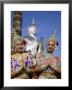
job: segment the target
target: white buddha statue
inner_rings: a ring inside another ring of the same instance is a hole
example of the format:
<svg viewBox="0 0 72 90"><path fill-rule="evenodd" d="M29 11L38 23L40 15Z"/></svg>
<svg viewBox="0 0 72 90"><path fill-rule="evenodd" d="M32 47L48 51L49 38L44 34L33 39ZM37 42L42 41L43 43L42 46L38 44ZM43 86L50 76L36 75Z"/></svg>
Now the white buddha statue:
<svg viewBox="0 0 72 90"><path fill-rule="evenodd" d="M41 45L38 41L36 36L37 28L35 24L34 17L31 25L31 26L28 27L29 36L27 37L25 37L25 39L27 43L26 47L26 51L29 51L30 50L32 55L34 56L38 53L40 53L41 49Z"/></svg>

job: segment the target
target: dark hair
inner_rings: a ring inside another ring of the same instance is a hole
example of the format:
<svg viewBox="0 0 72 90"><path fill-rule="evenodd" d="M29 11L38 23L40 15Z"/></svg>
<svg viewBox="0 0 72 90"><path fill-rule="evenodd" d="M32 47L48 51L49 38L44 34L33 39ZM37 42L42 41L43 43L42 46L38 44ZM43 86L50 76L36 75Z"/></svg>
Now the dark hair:
<svg viewBox="0 0 72 90"><path fill-rule="evenodd" d="M24 40L22 41L24 45L26 45L26 41Z"/></svg>

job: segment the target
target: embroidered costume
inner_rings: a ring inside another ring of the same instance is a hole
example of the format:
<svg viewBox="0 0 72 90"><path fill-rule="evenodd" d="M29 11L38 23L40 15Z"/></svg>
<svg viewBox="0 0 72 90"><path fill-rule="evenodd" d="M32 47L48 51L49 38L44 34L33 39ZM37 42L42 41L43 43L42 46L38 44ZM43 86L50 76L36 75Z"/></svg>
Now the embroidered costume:
<svg viewBox="0 0 72 90"><path fill-rule="evenodd" d="M21 67L21 63L25 63L23 62L22 62L21 58L22 60L22 56L18 57L17 59L13 58L11 58L11 70L15 71L17 74L12 78L15 79L28 79L29 77L27 73L26 74L24 67L22 70Z"/></svg>

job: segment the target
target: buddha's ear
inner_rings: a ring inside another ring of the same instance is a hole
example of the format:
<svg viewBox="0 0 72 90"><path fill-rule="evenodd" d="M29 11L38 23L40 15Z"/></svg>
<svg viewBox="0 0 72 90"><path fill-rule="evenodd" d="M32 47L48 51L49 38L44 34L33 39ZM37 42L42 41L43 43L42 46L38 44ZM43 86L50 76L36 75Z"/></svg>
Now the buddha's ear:
<svg viewBox="0 0 72 90"><path fill-rule="evenodd" d="M28 31L30 35L30 27L28 27Z"/></svg>

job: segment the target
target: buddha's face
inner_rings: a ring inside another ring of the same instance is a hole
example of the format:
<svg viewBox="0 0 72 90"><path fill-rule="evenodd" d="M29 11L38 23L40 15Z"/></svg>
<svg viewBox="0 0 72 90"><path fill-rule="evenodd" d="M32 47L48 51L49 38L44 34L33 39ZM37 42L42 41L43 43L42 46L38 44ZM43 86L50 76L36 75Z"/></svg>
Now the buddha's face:
<svg viewBox="0 0 72 90"><path fill-rule="evenodd" d="M29 33L32 34L36 34L37 30L35 26L31 26L30 28L29 26Z"/></svg>
<svg viewBox="0 0 72 90"><path fill-rule="evenodd" d="M47 51L50 53L52 53L54 51L55 47L55 42L53 40L49 40L51 41L48 41L47 47Z"/></svg>
<svg viewBox="0 0 72 90"><path fill-rule="evenodd" d="M17 53L18 51L19 53L23 52L23 49L25 46L23 42L24 41L17 41L16 44L15 48Z"/></svg>

